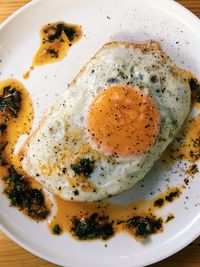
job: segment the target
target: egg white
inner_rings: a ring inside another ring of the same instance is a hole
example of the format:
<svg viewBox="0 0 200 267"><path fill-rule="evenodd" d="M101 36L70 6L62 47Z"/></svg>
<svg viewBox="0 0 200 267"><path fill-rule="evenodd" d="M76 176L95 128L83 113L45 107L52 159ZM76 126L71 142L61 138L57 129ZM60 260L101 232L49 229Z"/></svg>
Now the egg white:
<svg viewBox="0 0 200 267"><path fill-rule="evenodd" d="M169 144L179 130L190 110L190 89L188 81L184 76L182 71L176 67L156 43L149 43L142 45L138 45L131 43L116 42L107 44L98 52L80 72L79 74L62 96L56 100L50 111L37 130L32 136L25 148L24 152L23 167L29 175L33 176L47 189L64 199L82 201L94 201L103 199L123 192L131 187L141 179L142 179ZM86 124L87 116L90 104L96 95L112 84L118 84L127 85L139 88L152 97L159 111L160 117L160 130L155 143L149 152L139 155L135 155L127 157L114 157L99 150L89 137L87 133ZM77 157L84 158L93 158L95 167L93 171L87 179L85 184L79 181L77 176L72 169L71 165ZM89 147L89 151L80 152L85 145Z"/></svg>

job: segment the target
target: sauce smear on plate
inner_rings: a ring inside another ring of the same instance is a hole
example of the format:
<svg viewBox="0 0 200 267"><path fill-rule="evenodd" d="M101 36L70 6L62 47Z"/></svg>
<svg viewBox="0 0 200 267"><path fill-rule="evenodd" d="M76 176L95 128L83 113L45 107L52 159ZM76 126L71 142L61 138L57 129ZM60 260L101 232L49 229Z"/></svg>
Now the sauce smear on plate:
<svg viewBox="0 0 200 267"><path fill-rule="evenodd" d="M133 201L127 204L117 204L109 201L91 202L85 202L65 201L56 196L55 198L56 206L56 212L53 218L49 223L49 229L55 234L59 234L65 231L71 233L74 238L81 240L87 240L99 238L102 239L108 239L116 233L123 231L128 233L137 239L143 239L150 235L162 231L163 227L163 220L155 215L157 209L161 207L155 204L159 199L163 201L163 205L174 201L181 193L180 188L170 188L152 200L143 200Z"/></svg>
<svg viewBox="0 0 200 267"><path fill-rule="evenodd" d="M66 23L61 21L62 22L49 23L43 26L40 31L40 46L33 59L32 65L29 69L23 76L24 79L28 79L32 70L33 70L35 66L41 66L47 64L53 63L61 60L65 57L67 53L69 48L79 40L82 36L82 29L80 25Z"/></svg>
<svg viewBox="0 0 200 267"><path fill-rule="evenodd" d="M33 108L29 93L21 83L13 79L8 79L0 83L0 162L0 177L3 183L3 191L10 201L11 206L17 207L27 215L33 219L38 220L42 220L46 218L49 212L49 208L47 207L43 193L40 186L22 170L20 162L20 154L15 152L15 146L20 136L29 132L32 128L33 114Z"/></svg>

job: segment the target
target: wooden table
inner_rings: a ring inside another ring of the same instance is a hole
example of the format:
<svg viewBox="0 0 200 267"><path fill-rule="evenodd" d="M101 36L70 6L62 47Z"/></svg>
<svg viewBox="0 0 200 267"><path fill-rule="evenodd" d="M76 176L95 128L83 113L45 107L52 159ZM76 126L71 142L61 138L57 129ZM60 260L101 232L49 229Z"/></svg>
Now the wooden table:
<svg viewBox="0 0 200 267"><path fill-rule="evenodd" d="M39 266L37 267L57 266L40 259L37 257L26 251L20 247L12 241L1 232L0 233L0 266L3 267L34 267ZM171 257L159 263L153 265L150 267L179 267L177 266L186 267L200 267L200 237L187 247L178 253ZM0 23L3 21L16 10L25 4L29 2L29 0L0 0ZM182 4L189 9L198 16L200 17L200 0L178 0L178 2Z"/></svg>

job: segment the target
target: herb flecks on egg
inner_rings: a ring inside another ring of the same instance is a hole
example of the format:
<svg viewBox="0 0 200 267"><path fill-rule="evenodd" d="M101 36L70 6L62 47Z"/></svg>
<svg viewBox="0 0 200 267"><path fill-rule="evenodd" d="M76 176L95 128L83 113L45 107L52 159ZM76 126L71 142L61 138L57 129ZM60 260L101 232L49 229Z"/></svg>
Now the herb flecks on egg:
<svg viewBox="0 0 200 267"><path fill-rule="evenodd" d="M161 49L157 43L151 42L144 44L137 44L125 42L113 42L105 45L88 63L51 108L52 112L47 116L34 136L30 138L25 150L23 166L30 175L40 174L37 180L45 186L48 190L57 194L66 200L87 201L98 201L121 193L127 190L143 178L176 135L189 113L191 105L191 91L190 86L182 71L177 67ZM82 163L77 165L76 158L83 159L91 159L95 161L95 167L92 171L83 169ZM53 175L42 173L41 166L45 166L52 171ZM89 187L84 185L85 181L90 182L90 191L85 190ZM72 135L73 129L79 129L78 135ZM89 149L82 149L84 144L88 144ZM52 126L54 131L48 132ZM78 195L73 193L78 189ZM65 168L65 174L61 171ZM63 190L58 190L59 186Z"/></svg>
<svg viewBox="0 0 200 267"><path fill-rule="evenodd" d="M73 164L71 164L71 167L74 172L78 175L82 174L87 177L93 172L94 166L94 160L90 160L89 158L84 158L80 159L77 163Z"/></svg>

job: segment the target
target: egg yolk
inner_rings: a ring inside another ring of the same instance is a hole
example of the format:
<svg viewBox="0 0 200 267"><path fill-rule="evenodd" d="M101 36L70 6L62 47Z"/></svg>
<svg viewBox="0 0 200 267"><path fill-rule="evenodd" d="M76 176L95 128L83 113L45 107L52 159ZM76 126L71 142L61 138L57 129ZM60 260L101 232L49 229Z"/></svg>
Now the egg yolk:
<svg viewBox="0 0 200 267"><path fill-rule="evenodd" d="M160 118L158 109L152 98L140 89L124 85L115 85L107 88L94 98L89 109L87 120L88 133L99 149L107 153L119 156L125 156L141 154L149 151L155 142L159 132Z"/></svg>

